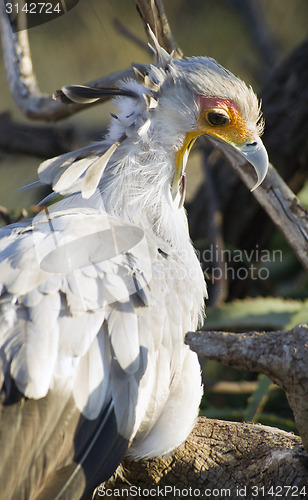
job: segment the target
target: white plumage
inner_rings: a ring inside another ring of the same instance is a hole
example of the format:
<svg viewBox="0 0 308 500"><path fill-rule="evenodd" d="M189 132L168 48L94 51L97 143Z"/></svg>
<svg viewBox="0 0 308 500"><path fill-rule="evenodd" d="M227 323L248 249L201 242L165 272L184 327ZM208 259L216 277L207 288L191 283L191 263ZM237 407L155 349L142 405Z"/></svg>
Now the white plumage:
<svg viewBox="0 0 308 500"><path fill-rule="evenodd" d="M121 82L120 90L115 90L118 113L112 120L106 140L45 162L39 168L40 182L51 184L55 192L65 197L30 221L4 228L0 245L1 321L1 372L3 425L11 429L11 445L3 438L3 445L12 449L6 452L6 460L17 468L20 479L6 478L6 498L79 498L113 472L125 453L134 458L147 458L171 452L185 440L194 424L202 392L198 358L184 344L185 332L196 329L203 316L206 288L202 272L189 237L186 215L181 203L186 155L197 136L208 133L230 143L248 157L252 150L260 184L266 170L266 157L259 136L259 106L253 91L211 59L201 58L174 61L157 46L158 61L140 81ZM104 90L69 87L62 90L70 99L85 102L104 94ZM20 434L28 433L29 454L25 458L20 452ZM7 476L5 464L0 473ZM24 395L28 399L18 408ZM57 450L60 435L63 441Z"/></svg>

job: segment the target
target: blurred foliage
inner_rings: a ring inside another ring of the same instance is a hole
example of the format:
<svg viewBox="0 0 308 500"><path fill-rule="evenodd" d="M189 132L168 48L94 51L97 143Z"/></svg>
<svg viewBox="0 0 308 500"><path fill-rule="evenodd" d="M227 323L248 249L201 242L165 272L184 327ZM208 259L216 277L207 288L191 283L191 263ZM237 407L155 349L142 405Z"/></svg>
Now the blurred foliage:
<svg viewBox="0 0 308 500"><path fill-rule="evenodd" d="M254 330L258 331L269 330L275 330L287 328L291 328L300 323L299 318L303 317L308 318L308 300L303 301L269 297L259 297L254 299L250 298L242 300L238 300L224 304L219 307L208 311L204 326L205 330L213 330L244 331Z"/></svg>
<svg viewBox="0 0 308 500"><path fill-rule="evenodd" d="M142 25L136 12L134 0L80 0L77 6L64 16L54 21L31 29L29 33L35 69L41 90L46 93L50 93L66 84L83 83L128 66L134 61L142 63L149 63L149 56L132 42L115 31L113 20L117 18L142 39L146 39ZM253 39L251 25L241 17L237 0L164 0L165 7L173 33L185 55L207 55L213 57L260 91L267 78L262 71L262 56ZM207 329L242 331L246 329L279 329L286 328L308 320L308 277L281 236L274 233L269 251L281 249L283 259L272 259L261 264L269 273L268 279L254 282L250 298L225 304L214 310L209 310L205 325ZM211 417L241 420L247 419L281 427L288 430L295 430L291 412L282 391L274 389L266 377L248 373L241 373L206 360L203 364L206 390L201 413ZM277 63L307 37L308 0L293 0L289 2L281 0L258 0L258 4L264 15L263 21L273 39L278 55ZM36 180L36 173L40 160L22 155L12 156L0 151L0 204L8 207L14 218L18 217L22 207L31 205L34 198L32 192L15 192L18 187ZM99 127L104 133L112 105L108 104L80 113L65 122L74 124L81 123L85 127ZM9 91L2 62L0 60L0 76L2 84L0 98L0 111L10 111L17 120L25 120L15 105ZM215 382L224 380L237 382L254 381L254 390L252 394L214 393ZM188 183L192 174L192 182L197 185L201 169L193 168L190 172L188 167ZM304 204L308 209L308 185L300 195Z"/></svg>
<svg viewBox="0 0 308 500"><path fill-rule="evenodd" d="M269 278L264 281L260 279L254 282L254 292L256 296L225 303L215 308L207 310L207 315L203 328L207 330L220 330L240 332L255 330L277 330L290 329L298 324L308 323L308 276L278 231L273 234L270 251L280 248L282 257L278 259L260 263L269 270ZM200 414L213 418L230 420L259 422L263 424L275 426L287 431L297 432L294 422L292 413L283 391L279 389L274 389L268 378L264 375L258 375L248 372L241 372L208 360L202 360L202 367L204 375L205 395L202 402ZM238 382L255 381L255 386L252 394L233 394L229 392L216 394L213 390L216 384L224 380ZM307 207L308 195L308 185L300 194L300 198Z"/></svg>

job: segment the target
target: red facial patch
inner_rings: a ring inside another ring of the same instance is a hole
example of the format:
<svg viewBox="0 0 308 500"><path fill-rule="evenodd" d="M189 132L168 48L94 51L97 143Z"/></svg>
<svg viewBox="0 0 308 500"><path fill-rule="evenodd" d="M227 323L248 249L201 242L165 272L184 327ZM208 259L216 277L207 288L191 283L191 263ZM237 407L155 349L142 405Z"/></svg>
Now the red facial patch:
<svg viewBox="0 0 308 500"><path fill-rule="evenodd" d="M200 130L204 133L208 133L227 141L237 144L241 144L251 139L252 133L247 129L245 121L232 99L216 97L207 97L200 95L199 97L201 106L199 122ZM222 126L209 126L206 119L206 115L208 111L218 109L220 108L227 112L230 119L230 123Z"/></svg>
<svg viewBox="0 0 308 500"><path fill-rule="evenodd" d="M233 116L235 116L239 115L238 109L237 108L232 100L227 98L211 97L207 97L200 95L200 99L201 111L205 111L211 108L222 108L226 110L229 110Z"/></svg>

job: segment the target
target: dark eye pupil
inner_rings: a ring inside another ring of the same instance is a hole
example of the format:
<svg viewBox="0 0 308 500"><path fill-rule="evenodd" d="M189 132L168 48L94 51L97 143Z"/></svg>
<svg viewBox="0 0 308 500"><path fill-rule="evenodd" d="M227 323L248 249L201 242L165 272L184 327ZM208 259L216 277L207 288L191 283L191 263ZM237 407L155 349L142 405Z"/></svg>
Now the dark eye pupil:
<svg viewBox="0 0 308 500"><path fill-rule="evenodd" d="M208 113L206 118L209 124L215 126L224 125L228 124L230 120L229 119L224 113L220 113L215 111L212 111Z"/></svg>

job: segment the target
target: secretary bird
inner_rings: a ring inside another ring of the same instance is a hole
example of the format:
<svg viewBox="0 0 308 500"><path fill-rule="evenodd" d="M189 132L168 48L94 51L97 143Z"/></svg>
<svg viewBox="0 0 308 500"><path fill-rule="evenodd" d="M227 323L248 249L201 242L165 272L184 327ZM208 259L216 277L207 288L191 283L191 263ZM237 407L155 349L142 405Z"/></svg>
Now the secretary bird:
<svg viewBox="0 0 308 500"><path fill-rule="evenodd" d="M113 115L107 136L97 143L43 162L38 171L40 183L52 185L54 197L43 201L44 209L35 218L4 227L0 232L1 399L0 470L1 498L8 500L86 499L96 486L114 473L124 456L140 459L169 454L185 441L195 422L202 393L200 369L197 357L184 343L185 332L196 329L202 320L206 287L203 274L190 239L183 201L185 196L185 168L190 149L199 136L208 135L240 152L254 167L258 177L256 188L265 177L268 164L267 154L260 138L262 124L257 96L243 82L210 58L198 57L175 60L153 39L157 57L146 73L138 73L138 81L131 79L120 82L114 90L74 86L63 87L61 95L66 101L91 102L112 94L119 112Z"/></svg>

